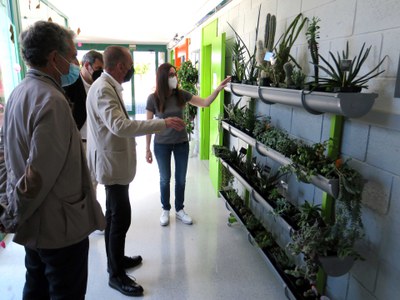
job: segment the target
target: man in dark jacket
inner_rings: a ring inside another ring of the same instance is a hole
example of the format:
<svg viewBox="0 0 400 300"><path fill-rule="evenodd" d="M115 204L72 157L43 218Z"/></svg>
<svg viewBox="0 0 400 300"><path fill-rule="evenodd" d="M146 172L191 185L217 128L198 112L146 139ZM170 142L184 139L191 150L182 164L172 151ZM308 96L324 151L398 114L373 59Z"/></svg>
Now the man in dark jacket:
<svg viewBox="0 0 400 300"><path fill-rule="evenodd" d="M103 57L101 53L94 50L91 50L83 56L81 63L82 67L80 71L80 75L76 82L71 85L63 87L72 104L73 102L72 112L79 131L80 131L83 142L86 142L87 135L86 124L87 113L86 112L86 101L87 93L89 89L92 84L100 75L103 70Z"/></svg>

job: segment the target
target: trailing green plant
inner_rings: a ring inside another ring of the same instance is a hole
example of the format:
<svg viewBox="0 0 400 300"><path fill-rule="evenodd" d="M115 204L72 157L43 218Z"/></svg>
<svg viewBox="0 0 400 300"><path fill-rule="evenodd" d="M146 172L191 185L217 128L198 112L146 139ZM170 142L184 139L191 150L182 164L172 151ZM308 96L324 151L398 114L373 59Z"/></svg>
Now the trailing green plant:
<svg viewBox="0 0 400 300"><path fill-rule="evenodd" d="M298 211L295 206L288 201L283 197L279 197L281 198L277 198L275 202L275 207L271 212L272 215L275 216L284 216L284 215L293 217L294 219L298 212Z"/></svg>
<svg viewBox="0 0 400 300"><path fill-rule="evenodd" d="M297 142L296 152L289 156L292 161L291 165L283 166L282 169L285 170L290 171L296 175L298 179L304 182L311 182L311 178L319 174L325 176L323 175L328 175L332 174L329 172L333 166L334 161L325 155L327 144L328 146L329 140L322 143L315 143L311 145L306 144L300 141L301 142Z"/></svg>
<svg viewBox="0 0 400 300"><path fill-rule="evenodd" d="M257 244L262 250L267 252L271 255L277 266L283 270L288 269L293 269L295 268L294 264L292 260L285 252L276 242L274 235L265 228L262 224L254 215L250 208L249 208L244 204L245 202L241 197L237 195L237 191L233 189L225 191L227 199L230 203L234 210L236 211L246 227L253 236Z"/></svg>
<svg viewBox="0 0 400 300"><path fill-rule="evenodd" d="M260 232L255 236L255 240L260 248L263 249L268 248L274 245L275 243L275 239L272 233L268 231L264 230L266 231Z"/></svg>
<svg viewBox="0 0 400 300"><path fill-rule="evenodd" d="M182 63L182 64L177 71L178 79L179 77L180 86L182 89L187 91L193 94L193 95L197 95L198 93L196 86L198 82L198 71L193 65L190 60ZM184 121L186 125L186 129L189 135L193 133L194 127L194 120L197 113L197 107L193 106L188 103L186 103L183 114Z"/></svg>
<svg viewBox="0 0 400 300"><path fill-rule="evenodd" d="M340 159L335 165L334 171L337 175L339 179L339 191L338 196L336 199L336 208L339 213L339 217L343 217L350 221L349 225L353 233L349 234L355 237L352 238L362 237L363 226L361 216L361 209L362 193L364 186L364 180L359 172L348 165L349 161L348 160L343 163L342 164ZM341 222L344 220L336 219L337 224L338 220Z"/></svg>
<svg viewBox="0 0 400 300"><path fill-rule="evenodd" d="M234 177L225 166L222 166L222 172L221 187L224 189L229 189L232 187L234 179Z"/></svg>
<svg viewBox="0 0 400 300"><path fill-rule="evenodd" d="M349 167L347 163L337 165L335 171L339 177L339 196L336 198L334 220L324 220L321 215L318 208L309 206L306 201L301 208L301 228L292 234L292 241L288 244L287 248L293 255L304 254L304 259L305 265L301 268L306 277L311 281L315 280L320 265L318 257L327 256L337 256L341 258L350 257L354 259L363 259L354 246L356 242L363 238L364 234L361 216L361 199L364 182L360 174L355 170Z"/></svg>
<svg viewBox="0 0 400 300"><path fill-rule="evenodd" d="M306 36L307 38L308 48L309 48L312 61L312 63L314 66L314 85L317 86L319 81L319 70L318 66L319 62L319 45L317 40L319 39L319 31L320 27L318 24L320 21L320 19L314 16L311 20L307 28Z"/></svg>
<svg viewBox="0 0 400 300"><path fill-rule="evenodd" d="M282 153L287 153L288 148L292 149L290 155L284 154L292 160L292 164L280 168L279 172L272 174L254 160L250 163L244 159L244 152L238 165L240 171L246 175L254 188L266 199L275 201L275 214L285 214L290 212L290 206L278 191L277 185L280 181L280 176L288 171L295 174L300 181L310 182L312 176L321 175L329 179L337 178L339 182L339 192L335 202L335 214L333 219L322 219L320 206L312 204L306 201L301 205L294 219L297 225L292 235L292 239L287 248L293 255L304 254L304 265L296 269L289 270L290 274L303 274L311 283L315 282L316 275L320 266L319 257L331 255L335 255L342 258L348 256L357 259L362 258L355 249L354 244L363 237L363 226L361 218L361 199L364 182L359 172L350 167L347 160L343 163L341 159L334 160L325 154L331 141L309 145L301 141L289 138L287 133L272 126L270 116L256 121L253 132L254 137L270 147Z"/></svg>
<svg viewBox="0 0 400 300"><path fill-rule="evenodd" d="M330 77L326 78L319 78L318 85L328 91L361 91L362 88L368 89L367 82L371 79L376 77L384 72L386 70L377 71L384 61L386 56L370 71L363 75L359 75L361 68L368 58L372 46L365 48L365 42L363 45L359 53L350 60L349 55L349 45L347 41L346 46L346 50L340 55L338 51L336 56L329 50L329 54L333 62L331 65L324 57L319 54L319 58L324 62L326 66L320 64L316 65Z"/></svg>
<svg viewBox="0 0 400 300"><path fill-rule="evenodd" d="M285 77L284 66L287 62L291 61L300 69L301 69L300 65L296 61L290 53L292 47L297 39L307 20L307 18L301 19L303 16L300 12L294 19L290 24L286 30L279 39L277 44L274 48L274 62L272 63L273 77L274 86L279 87L284 81Z"/></svg>
<svg viewBox="0 0 400 300"><path fill-rule="evenodd" d="M297 150L296 140L290 138L287 132L285 131L269 125L267 122L264 126L266 130L262 133L259 129L257 132L257 136L254 132L254 137L259 141L265 145L279 152L288 157ZM263 126L262 124L259 124L257 128L262 128Z"/></svg>
<svg viewBox="0 0 400 300"><path fill-rule="evenodd" d="M307 201L306 201L301 205L299 207L299 219L298 224L300 228L314 224L316 222L321 225L323 224L323 220L321 216L321 211L322 213L321 206L319 205L315 205Z"/></svg>

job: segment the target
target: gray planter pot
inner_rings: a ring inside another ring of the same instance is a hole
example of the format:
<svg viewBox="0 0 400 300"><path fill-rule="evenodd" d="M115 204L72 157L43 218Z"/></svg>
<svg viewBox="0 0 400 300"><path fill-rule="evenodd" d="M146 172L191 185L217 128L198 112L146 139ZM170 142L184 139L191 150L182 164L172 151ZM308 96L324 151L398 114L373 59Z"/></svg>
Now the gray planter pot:
<svg viewBox="0 0 400 300"><path fill-rule="evenodd" d="M327 256L325 257L320 257L318 258L320 262L322 267L327 275L334 277L338 277L343 275L349 272L353 265L355 260L353 257L349 256L344 258L340 258L336 256Z"/></svg>

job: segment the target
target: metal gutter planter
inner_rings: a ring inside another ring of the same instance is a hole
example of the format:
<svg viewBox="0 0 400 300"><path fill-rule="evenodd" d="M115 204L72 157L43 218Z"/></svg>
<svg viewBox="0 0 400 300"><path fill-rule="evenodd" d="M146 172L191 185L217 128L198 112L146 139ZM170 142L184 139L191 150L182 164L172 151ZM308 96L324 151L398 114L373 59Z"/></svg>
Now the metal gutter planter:
<svg viewBox="0 0 400 300"><path fill-rule="evenodd" d="M220 191L219 193L225 202L225 205L228 210L243 227L247 233L247 237L249 241L257 250L264 260L267 266L271 272L275 277L281 284L284 290L285 297L289 300L294 300L299 299L295 295L294 290L294 286L289 287L290 283L286 281L282 275L277 269L277 267L271 260L264 251L260 248L252 234L248 231L246 226L240 216L236 213L235 209L231 206L224 192Z"/></svg>
<svg viewBox="0 0 400 300"><path fill-rule="evenodd" d="M242 140L251 146L253 146L259 154L268 157L282 165L288 165L292 163L291 159L257 141L252 137L226 122L225 120L221 122L223 128L229 132L232 135ZM320 175L315 175L317 176L312 176L310 183L324 191L335 198L338 196L339 188L339 183L338 179L329 179L324 177Z"/></svg>
<svg viewBox="0 0 400 300"><path fill-rule="evenodd" d="M252 98L258 98L268 104L278 103L298 107L302 107L310 113L314 114L331 113L337 115L341 115L350 118L358 118L363 116L370 111L378 94L374 93L345 93L341 92L337 93L321 92L301 90L267 87L263 87L251 85L231 83L224 89L237 96L248 96Z"/></svg>
<svg viewBox="0 0 400 300"><path fill-rule="evenodd" d="M268 212L273 212L273 208L263 197L263 196L258 193L247 180L240 175L231 165L222 159L220 157L220 161L223 166L243 185L250 193L255 201L263 206L264 209ZM278 218L280 221L282 227L286 228L289 237L290 232L294 230L292 226L285 220L282 218Z"/></svg>

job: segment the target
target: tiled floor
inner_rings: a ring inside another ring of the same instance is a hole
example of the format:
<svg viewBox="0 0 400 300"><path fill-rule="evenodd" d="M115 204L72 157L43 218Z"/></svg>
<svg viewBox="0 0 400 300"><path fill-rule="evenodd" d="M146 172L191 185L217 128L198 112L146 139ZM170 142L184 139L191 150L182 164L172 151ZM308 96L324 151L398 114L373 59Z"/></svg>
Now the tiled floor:
<svg viewBox="0 0 400 300"><path fill-rule="evenodd" d="M160 227L159 220L161 209L159 201L158 172L155 161L151 166L144 161L144 137L138 138L138 169L136 177L130 188L130 193L132 208L132 224L127 235L126 248L126 255L143 255L143 264L130 272L144 288L144 299L174 300L199 299L213 300L234 299L260 299L275 300L286 299L282 286L269 271L263 259L252 245L247 240L246 234L239 225L227 226L228 213L222 200L218 197L212 187L208 176L207 163L195 157L190 159L187 182L185 209L194 219L194 224L189 226L175 220L175 216L171 212L171 221L169 227ZM24 254L23 247L11 242L8 235L6 249L0 249L0 300L21 299L21 293L24 282ZM103 235L94 233L90 236L89 273L87 300L118 299L129 298L108 287L108 280ZM104 187L100 185L98 189L98 200L104 205Z"/></svg>

